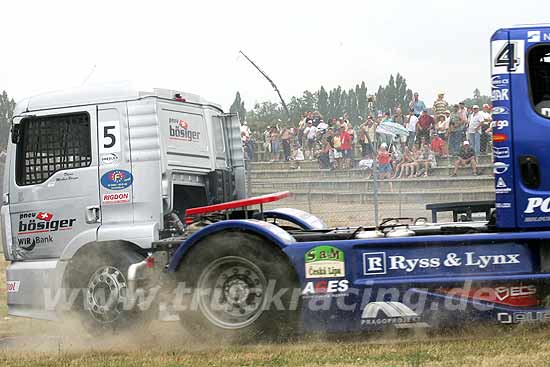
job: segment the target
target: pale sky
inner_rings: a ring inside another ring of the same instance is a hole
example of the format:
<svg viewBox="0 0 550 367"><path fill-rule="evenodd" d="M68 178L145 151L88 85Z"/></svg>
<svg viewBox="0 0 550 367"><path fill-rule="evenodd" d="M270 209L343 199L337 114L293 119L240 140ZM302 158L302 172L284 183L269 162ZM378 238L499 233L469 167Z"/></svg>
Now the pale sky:
<svg viewBox="0 0 550 367"><path fill-rule="evenodd" d="M139 85L175 89L198 94L228 109L236 91L240 91L248 110L258 101L278 100L270 85L238 52L242 49L274 79L286 100L307 90L315 91L321 84L330 89L339 85L346 89L353 88L358 81L365 80L370 93L374 93L380 84L386 84L390 74L399 72L405 76L409 86L430 104L439 90L445 90L449 103L470 96L477 86L485 94L489 94L489 40L492 33L500 27L523 23L550 22L550 0L446 1L296 1L180 1L26 1L2 1L0 76L0 90L4 89L17 100L37 93L82 85L87 78L89 83L129 80Z"/></svg>

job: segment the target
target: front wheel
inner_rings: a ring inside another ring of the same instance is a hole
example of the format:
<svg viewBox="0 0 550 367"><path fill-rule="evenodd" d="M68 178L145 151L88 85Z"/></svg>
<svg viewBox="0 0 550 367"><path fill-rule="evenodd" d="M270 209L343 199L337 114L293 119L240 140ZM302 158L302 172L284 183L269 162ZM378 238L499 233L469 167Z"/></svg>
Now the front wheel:
<svg viewBox="0 0 550 367"><path fill-rule="evenodd" d="M236 338L234 339L245 340L261 336L278 337L295 331L297 322L299 291L293 269L289 265L280 250L259 237L238 231L214 235L196 244L186 257L178 272L178 279L184 282L192 291L192 301L180 315L181 322L195 336Z"/></svg>
<svg viewBox="0 0 550 367"><path fill-rule="evenodd" d="M80 299L76 305L76 312L82 323L91 334L98 334L119 331L126 331L138 327L142 327L150 320L153 311L152 307L147 310L140 310L136 304L132 305L128 302L129 294L127 275L129 266L144 259L141 255L130 249L117 246L110 248L102 248L75 259L71 265L71 270L68 281L71 288L80 290Z"/></svg>

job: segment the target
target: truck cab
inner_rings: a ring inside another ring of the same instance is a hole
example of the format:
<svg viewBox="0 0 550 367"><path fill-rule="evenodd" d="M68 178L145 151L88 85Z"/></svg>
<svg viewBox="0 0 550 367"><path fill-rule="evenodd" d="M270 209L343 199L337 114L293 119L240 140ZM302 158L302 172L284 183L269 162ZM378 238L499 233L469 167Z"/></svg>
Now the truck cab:
<svg viewBox="0 0 550 367"><path fill-rule="evenodd" d="M42 293L44 289L60 289L70 264L78 256L89 253L88 247L103 248L122 244L136 254L145 254L152 243L174 229L171 224L178 221L187 208L244 198L246 194L243 154L240 138L240 125L237 117L223 112L219 106L208 102L196 95L173 90L157 89L147 92L140 91L125 83L87 87L35 96L18 103L13 119L4 178L3 204L1 210L4 239L4 255L11 263L7 270L7 279L18 284L8 295L9 313L13 315L49 318L56 318L52 309L48 310Z"/></svg>
<svg viewBox="0 0 550 367"><path fill-rule="evenodd" d="M492 93L494 126L493 130L496 203L496 224L499 229L526 229L547 228L550 220L550 162L547 158L548 146L548 137L550 133L550 25L528 25L499 29L491 38Z"/></svg>

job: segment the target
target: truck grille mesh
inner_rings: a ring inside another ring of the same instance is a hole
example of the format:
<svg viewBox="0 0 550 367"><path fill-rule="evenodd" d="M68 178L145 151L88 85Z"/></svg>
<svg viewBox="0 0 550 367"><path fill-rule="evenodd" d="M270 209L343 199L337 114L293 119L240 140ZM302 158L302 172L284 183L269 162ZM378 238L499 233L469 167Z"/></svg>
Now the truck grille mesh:
<svg viewBox="0 0 550 367"><path fill-rule="evenodd" d="M87 113L61 115L26 118L22 120L22 136L17 148L17 163L16 172L17 184L21 186L39 184L45 181L56 172L68 169L86 167L91 164L90 118Z"/></svg>

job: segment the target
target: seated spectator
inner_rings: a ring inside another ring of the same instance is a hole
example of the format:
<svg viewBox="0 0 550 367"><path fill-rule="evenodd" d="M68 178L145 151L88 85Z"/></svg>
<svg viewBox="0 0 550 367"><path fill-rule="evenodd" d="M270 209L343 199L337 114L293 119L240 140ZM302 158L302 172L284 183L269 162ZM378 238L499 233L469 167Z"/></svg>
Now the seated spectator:
<svg viewBox="0 0 550 367"><path fill-rule="evenodd" d="M455 163L454 170L451 176L456 176L459 167L465 167L466 165L470 165L472 169L472 173L475 175L478 175L477 166L477 162L475 154L475 150L470 145L469 141L464 141L461 150L460 150L458 159Z"/></svg>
<svg viewBox="0 0 550 367"><path fill-rule="evenodd" d="M435 154L430 148L429 144L424 144L417 160L419 170L416 177L424 176L422 177L429 177L429 168L435 168L436 164Z"/></svg>
<svg viewBox="0 0 550 367"><path fill-rule="evenodd" d="M387 149L387 143L382 143L378 151L377 160L379 176L380 180L389 179L391 176L392 171L391 160L391 156Z"/></svg>
<svg viewBox="0 0 550 367"><path fill-rule="evenodd" d="M420 150L415 146L417 145L413 145L412 149L408 150L408 159L407 157L408 163L403 164L402 168L404 171L404 177L410 178L416 176L416 172L418 172L419 166L418 159L420 155Z"/></svg>
<svg viewBox="0 0 550 367"><path fill-rule="evenodd" d="M373 160L370 156L365 156L364 158L359 161L358 166L359 169L364 171L368 171L368 176L365 178L368 179L370 178L372 174Z"/></svg>
<svg viewBox="0 0 550 367"><path fill-rule="evenodd" d="M443 140L440 134L434 134L434 135L431 142L431 148L434 153L436 157L445 158L447 157L447 145L444 139Z"/></svg>
<svg viewBox="0 0 550 367"><path fill-rule="evenodd" d="M404 149L403 153L402 158L399 164L397 164L395 168L395 172L392 178L402 178L407 176L407 174L411 168L411 163L415 162L414 161L411 152L407 146L405 146Z"/></svg>

